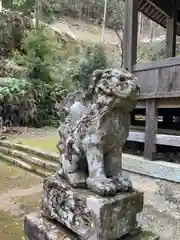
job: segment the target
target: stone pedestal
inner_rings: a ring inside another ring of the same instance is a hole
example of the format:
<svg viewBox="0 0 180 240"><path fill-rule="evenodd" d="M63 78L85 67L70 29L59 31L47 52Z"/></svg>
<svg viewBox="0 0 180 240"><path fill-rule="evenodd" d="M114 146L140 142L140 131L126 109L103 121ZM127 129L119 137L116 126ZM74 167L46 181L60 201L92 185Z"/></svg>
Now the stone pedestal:
<svg viewBox="0 0 180 240"><path fill-rule="evenodd" d="M32 213L34 214L27 215L25 218L24 224L24 228L26 235L28 238L28 240L81 240L78 236L73 233L69 231L60 224L59 223L48 220L40 215L41 214ZM127 235L118 240L156 240L160 239L154 234L149 232L143 232L138 235L139 236L134 237ZM111 239L106 239L109 240Z"/></svg>
<svg viewBox="0 0 180 240"><path fill-rule="evenodd" d="M138 219L143 208L143 194L138 192L124 193L120 193L113 197L109 197L107 198L96 195L88 190L78 189L71 188L67 182L52 176L44 180L44 193L42 205L42 215L48 219L55 220L74 232L82 239L97 240L115 240L129 233L138 228Z"/></svg>

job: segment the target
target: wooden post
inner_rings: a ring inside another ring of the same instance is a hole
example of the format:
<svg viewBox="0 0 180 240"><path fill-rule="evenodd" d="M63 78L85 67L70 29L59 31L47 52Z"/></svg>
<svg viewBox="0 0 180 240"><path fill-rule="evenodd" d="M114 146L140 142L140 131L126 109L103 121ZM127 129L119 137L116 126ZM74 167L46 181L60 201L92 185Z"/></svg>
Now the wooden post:
<svg viewBox="0 0 180 240"><path fill-rule="evenodd" d="M172 11L172 15L168 17L167 16L167 21L166 38L166 54L167 58L171 57L175 57L176 53L176 33L177 17L177 13L176 0L174 0L173 3Z"/></svg>
<svg viewBox="0 0 180 240"><path fill-rule="evenodd" d="M137 44L138 24L138 0L125 0L125 4L124 23L124 27L123 46L123 57L124 69L125 67L128 71L132 72L132 68L135 63L136 65L137 53Z"/></svg>
<svg viewBox="0 0 180 240"><path fill-rule="evenodd" d="M156 152L156 136L158 124L158 112L156 106L156 100L154 99L148 99L146 102L146 113L145 138L145 139L144 158L151 160L155 160Z"/></svg>

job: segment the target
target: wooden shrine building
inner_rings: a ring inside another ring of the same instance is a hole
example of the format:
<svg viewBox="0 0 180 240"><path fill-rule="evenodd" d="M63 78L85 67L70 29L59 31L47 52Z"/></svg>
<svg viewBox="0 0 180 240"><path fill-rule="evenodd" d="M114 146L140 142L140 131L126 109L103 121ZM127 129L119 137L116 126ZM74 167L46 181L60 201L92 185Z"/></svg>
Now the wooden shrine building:
<svg viewBox="0 0 180 240"><path fill-rule="evenodd" d="M130 132L128 140L138 142L144 142L144 154L145 158L153 160L155 159L156 149L157 145L166 145L180 147L180 130L180 122L174 122L175 117L180 117L180 57L176 57L176 36L180 35L180 0L125 0L125 5L124 50L124 67L138 77L138 82L141 88L141 94L135 111L132 115L132 122L135 122L135 115L138 114L142 115L144 110L145 119L145 123L143 127L139 125L133 126ZM159 24L166 29L166 54L167 58L163 60L150 62L145 64L136 64L137 54L138 16L138 10L149 18ZM174 133L168 133L167 129L173 129ZM162 117L162 122L159 122L158 115ZM139 126L139 130L135 127Z"/></svg>

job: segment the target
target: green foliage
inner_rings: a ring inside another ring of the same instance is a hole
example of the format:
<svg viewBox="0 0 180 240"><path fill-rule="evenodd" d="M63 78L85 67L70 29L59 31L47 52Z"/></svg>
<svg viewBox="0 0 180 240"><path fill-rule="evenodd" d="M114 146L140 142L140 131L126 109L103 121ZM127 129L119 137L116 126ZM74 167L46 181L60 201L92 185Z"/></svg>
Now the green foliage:
<svg viewBox="0 0 180 240"><path fill-rule="evenodd" d="M17 63L21 65L25 65L29 72L28 76L32 79L38 79L45 82L53 82L54 80L53 78L55 69L61 60L63 55L63 50L62 45L58 40L54 32L51 31L45 27L41 26L42 27L39 27L38 31L34 30L27 32L25 37L22 42L21 51L25 53L24 55L20 54L19 52L15 52L13 56L13 60Z"/></svg>
<svg viewBox="0 0 180 240"><path fill-rule="evenodd" d="M45 1L43 9L43 15L48 17L52 19L57 18L61 16L81 17L85 18L84 17L91 20L97 24L101 24L103 19L104 11L104 0L92 1L94 0L51 0L49 1ZM122 19L123 12L123 8L124 4L123 1L115 0L110 0L112 1L108 1L107 10L107 15L106 17L107 21L107 25L110 25L118 29L121 29L123 25L123 17Z"/></svg>
<svg viewBox="0 0 180 240"><path fill-rule="evenodd" d="M41 82L38 83L33 85L34 90L33 90L36 102L37 111L35 115L31 124L35 125L36 127L40 127L50 125L55 125L57 124L59 119L59 115L55 107L56 102L60 100L63 96L63 89L61 85L57 84L49 84Z"/></svg>
<svg viewBox="0 0 180 240"><path fill-rule="evenodd" d="M35 0L12 0L6 1L8 0L2 0L2 4L4 8L12 10L17 10L21 12L26 15L30 15L31 13L34 9L35 4Z"/></svg>
<svg viewBox="0 0 180 240"><path fill-rule="evenodd" d="M5 59L7 60L2 59L0 62L0 77L4 77L17 78L22 78L26 77L27 73L27 69L22 66L17 65L17 64L12 61Z"/></svg>
<svg viewBox="0 0 180 240"><path fill-rule="evenodd" d="M0 103L1 115L4 121L10 120L13 125L21 124L22 125L29 125L39 127L56 124L59 119L58 112L55 107L56 103L66 94L71 91L80 86L86 88L89 80L93 71L98 68L105 68L107 65L106 57L102 47L97 44L91 44L85 48L83 52L77 53L76 56L66 59L63 48L63 44L53 32L44 26L40 26L37 30L23 31L23 37L20 48L14 51L9 62L13 63L13 69L17 68L20 72L4 71L1 76L5 77L1 79L0 88ZM23 75L21 75L21 70L23 70Z"/></svg>
<svg viewBox="0 0 180 240"><path fill-rule="evenodd" d="M25 1L27 0L13 0L12 3L14 5L18 7L19 7L27 2Z"/></svg>
<svg viewBox="0 0 180 240"><path fill-rule="evenodd" d="M12 54L11 56L11 60L17 64L18 65L22 66L26 65L26 59L24 54L23 54L19 51L15 50Z"/></svg>
<svg viewBox="0 0 180 240"><path fill-rule="evenodd" d="M138 62L143 61L143 62L156 61L166 58L166 56L165 41L163 40L161 41L153 41L148 43L144 43L140 42L138 45L138 50L137 48L138 56L137 58Z"/></svg>
<svg viewBox="0 0 180 240"><path fill-rule="evenodd" d="M166 58L166 54L165 41L161 41L159 42L155 42L150 45L152 45L152 49L150 53L149 51L150 60L152 61L156 61Z"/></svg>
<svg viewBox="0 0 180 240"><path fill-rule="evenodd" d="M15 49L20 49L21 45L22 38L24 37L24 33L26 29L30 29L30 24L29 19L25 17L20 13L12 11L7 10L3 10L0 14L0 47L1 45L0 51L0 55L5 57Z"/></svg>
<svg viewBox="0 0 180 240"><path fill-rule="evenodd" d="M103 49L101 45L95 44L91 44L85 48L84 52L76 56L69 58L65 65L64 66L65 70L63 71L63 75L61 75L61 80L62 82L69 81L65 83L67 88L67 84L72 85L70 86L76 88L74 87L80 86L86 89L89 83L89 80L94 70L99 69L103 69L107 67L107 60Z"/></svg>
<svg viewBox="0 0 180 240"><path fill-rule="evenodd" d="M0 78L0 109L1 115L3 119L3 122L10 121L14 125L29 125L33 126L40 127L47 125L56 123L58 119L57 111L56 113L55 108L55 104L57 100L61 97L62 89L59 85L50 85L42 83L35 85L24 79L12 78Z"/></svg>
<svg viewBox="0 0 180 240"><path fill-rule="evenodd" d="M2 78L4 79L0 79L0 91L1 115L3 119L4 122L9 121L10 121L14 124L20 124L18 123L26 122L28 118L33 116L34 112L37 111L35 103L35 100L32 93L32 88L30 83L24 79L8 78Z"/></svg>
<svg viewBox="0 0 180 240"><path fill-rule="evenodd" d="M95 24L101 24L103 19L104 9L104 0L92 1L94 0L48 0L50 1L43 0L39 0L41 7L42 12L41 16L41 20L49 22L53 20L57 19L62 16L80 17L92 20ZM108 1L107 10L107 24L114 27L118 29L122 29L123 25L123 12L124 2L121 0L112 0ZM17 9L21 11L27 15L28 14L34 11L35 5L35 0L13 0L13 4L8 1L4 1L3 6L12 9Z"/></svg>
<svg viewBox="0 0 180 240"><path fill-rule="evenodd" d="M35 111L33 111L33 114L29 114L25 120L24 118L25 123L37 126L42 126L51 124L58 120L58 114L55 108L56 102L60 100L63 94L63 88L59 80L54 77L54 73L57 69L62 58L63 53L62 46L55 34L48 29L44 27L39 27L38 31L34 30L27 32L22 42L21 52L15 51L12 56L12 60L18 64L22 66L26 67L27 71L26 79L31 85L32 92L35 103Z"/></svg>
<svg viewBox="0 0 180 240"><path fill-rule="evenodd" d="M90 45L92 46L88 46L85 52L79 62L78 77L79 81L82 85L83 88L87 88L89 84L89 80L94 70L99 69L103 69L107 67L107 63L105 54L103 48L99 45Z"/></svg>

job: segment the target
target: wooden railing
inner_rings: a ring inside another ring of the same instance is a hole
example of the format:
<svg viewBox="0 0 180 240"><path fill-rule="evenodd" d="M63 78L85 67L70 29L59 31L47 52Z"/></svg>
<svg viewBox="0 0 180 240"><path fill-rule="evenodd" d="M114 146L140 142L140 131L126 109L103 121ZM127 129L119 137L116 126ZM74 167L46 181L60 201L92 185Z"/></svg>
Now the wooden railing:
<svg viewBox="0 0 180 240"><path fill-rule="evenodd" d="M155 144L159 145L163 145L170 146L180 147L180 136L165 134L155 134ZM130 131L128 139L128 141L132 141L144 143L145 141L145 132L135 131Z"/></svg>
<svg viewBox="0 0 180 240"><path fill-rule="evenodd" d="M138 64L134 65L133 69L133 73L138 79L138 83L141 89L141 93L137 108L146 108L146 115L145 128L144 132L131 131L128 139L129 141L144 142L144 154L145 158L149 159L153 159L155 155L156 151L156 144L165 145L169 145L173 146L180 147L180 136L161 134L158 133L157 118L158 116L157 109L161 104L164 107L169 106L169 100L171 101L171 105L178 107L180 106L179 101L180 103L180 57L176 57L158 61L156 61L144 64Z"/></svg>
<svg viewBox="0 0 180 240"><path fill-rule="evenodd" d="M140 99L146 99L163 98L176 97L180 97L180 57L176 57L158 61L156 61L144 64L138 64L134 65L133 70L133 74L137 76L141 89L141 94Z"/></svg>

